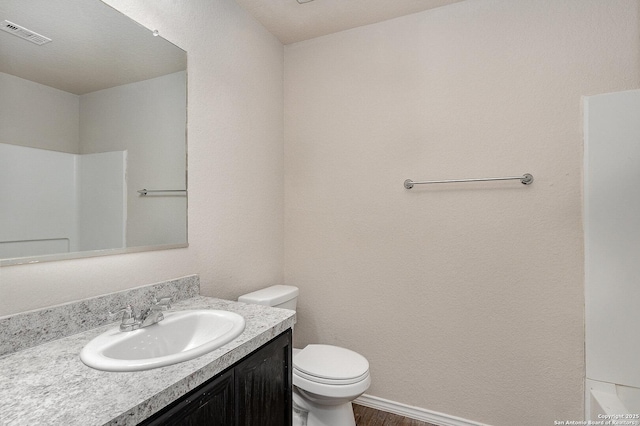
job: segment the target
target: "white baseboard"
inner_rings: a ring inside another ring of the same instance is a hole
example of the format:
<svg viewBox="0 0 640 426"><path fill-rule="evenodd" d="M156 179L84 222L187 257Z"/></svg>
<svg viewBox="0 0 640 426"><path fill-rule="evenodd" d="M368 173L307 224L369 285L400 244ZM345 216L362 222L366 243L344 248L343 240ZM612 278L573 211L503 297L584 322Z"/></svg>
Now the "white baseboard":
<svg viewBox="0 0 640 426"><path fill-rule="evenodd" d="M440 426L488 426L484 424L442 413L429 410L400 403L369 395L365 394L355 400L354 403L364 406L387 412L413 419L434 424Z"/></svg>

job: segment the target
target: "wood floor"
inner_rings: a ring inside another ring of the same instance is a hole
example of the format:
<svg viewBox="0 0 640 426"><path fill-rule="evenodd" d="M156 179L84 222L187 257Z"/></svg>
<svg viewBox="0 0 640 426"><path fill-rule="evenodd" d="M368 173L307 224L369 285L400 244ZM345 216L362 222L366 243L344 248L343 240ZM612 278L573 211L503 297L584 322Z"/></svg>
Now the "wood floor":
<svg viewBox="0 0 640 426"><path fill-rule="evenodd" d="M398 415L381 411L371 408L355 404L353 404L354 415L357 426L436 426L429 423L423 422Z"/></svg>

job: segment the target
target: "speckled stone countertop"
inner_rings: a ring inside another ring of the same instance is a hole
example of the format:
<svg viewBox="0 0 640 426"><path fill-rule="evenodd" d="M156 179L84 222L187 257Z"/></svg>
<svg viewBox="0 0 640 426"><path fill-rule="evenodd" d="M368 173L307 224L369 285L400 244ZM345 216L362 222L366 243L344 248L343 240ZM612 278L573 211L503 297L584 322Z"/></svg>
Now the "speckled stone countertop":
<svg viewBox="0 0 640 426"><path fill-rule="evenodd" d="M99 371L84 365L80 359L80 351L91 339L118 324L113 323L16 352L0 358L0 426L15 425L135 425L186 393L198 386L293 326L296 317L293 311L199 296L192 298L173 303L171 311L194 309L220 309L235 312L243 316L246 321L245 330L238 338L216 350L192 360L165 367L145 371L120 373Z"/></svg>

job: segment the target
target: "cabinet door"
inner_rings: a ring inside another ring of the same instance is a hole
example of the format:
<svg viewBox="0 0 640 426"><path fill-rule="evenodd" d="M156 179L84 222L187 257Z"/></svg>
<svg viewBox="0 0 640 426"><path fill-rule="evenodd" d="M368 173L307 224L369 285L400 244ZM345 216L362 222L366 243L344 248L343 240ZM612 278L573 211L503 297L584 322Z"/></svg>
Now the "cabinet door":
<svg viewBox="0 0 640 426"><path fill-rule="evenodd" d="M290 329L266 345L260 348L239 363L235 369L236 426L284 426L292 424L292 394L291 331Z"/></svg>
<svg viewBox="0 0 640 426"><path fill-rule="evenodd" d="M164 409L154 416L142 422L137 426L158 426L162 425L181 426L234 426L233 384L233 370L229 370L195 389L187 395Z"/></svg>

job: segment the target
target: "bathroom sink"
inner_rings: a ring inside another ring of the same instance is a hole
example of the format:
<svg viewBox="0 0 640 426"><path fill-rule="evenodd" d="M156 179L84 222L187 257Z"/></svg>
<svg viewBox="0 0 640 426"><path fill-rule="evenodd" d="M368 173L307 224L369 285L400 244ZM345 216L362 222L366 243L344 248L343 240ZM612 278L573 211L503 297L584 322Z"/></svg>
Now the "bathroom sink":
<svg viewBox="0 0 640 426"><path fill-rule="evenodd" d="M232 312L220 310L190 310L164 313L164 320L150 326L127 332L120 331L118 325L91 340L81 351L80 357L85 364L98 370L122 372L146 370L169 365L193 359L218 348L234 339L242 333L245 327L245 319L240 315Z"/></svg>

